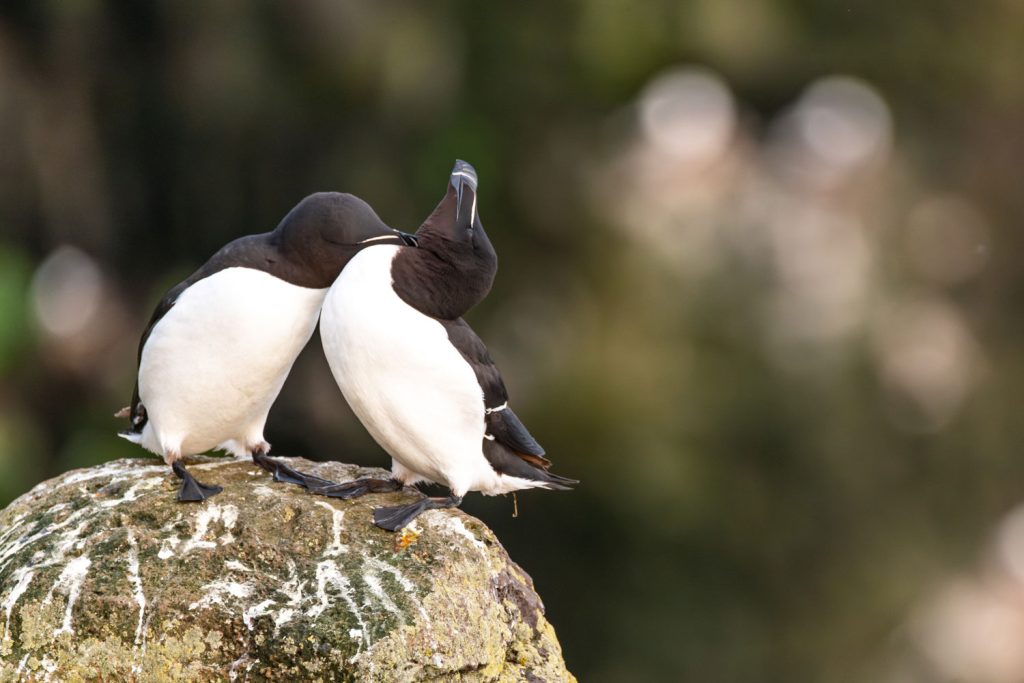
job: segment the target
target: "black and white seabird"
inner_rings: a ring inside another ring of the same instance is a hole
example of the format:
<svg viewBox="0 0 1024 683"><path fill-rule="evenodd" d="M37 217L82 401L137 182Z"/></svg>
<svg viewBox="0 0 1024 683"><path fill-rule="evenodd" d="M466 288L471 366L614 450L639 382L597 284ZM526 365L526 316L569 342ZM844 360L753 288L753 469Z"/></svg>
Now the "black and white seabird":
<svg viewBox="0 0 1024 683"><path fill-rule="evenodd" d="M247 455L282 481L313 480L266 456L270 447L262 435L267 416L295 360L312 335L326 292L348 262L364 247L374 244L411 245L415 238L386 226L367 203L349 194L322 191L304 198L271 232L242 237L226 245L189 278L172 288L158 305L139 342L138 373L131 404L117 415L130 418L130 427L120 435L163 457L182 481L178 497L181 501L200 501L219 492L222 487L200 484L185 469L180 458L219 448L240 457Z"/></svg>
<svg viewBox="0 0 1024 683"><path fill-rule="evenodd" d="M446 498L425 498L406 506L376 508L373 523L391 531L404 527L424 510L458 506L469 490L492 496L529 488L567 489L577 482L549 473L544 451L510 408L505 385L483 342L460 317L488 294L498 261L477 212L477 176L472 166L459 160L453 169L445 198L416 233L417 248L394 244L369 246L353 258L332 286L324 302L320 325L323 346L333 375L357 417L393 460L391 480L362 479L329 487L310 482L310 491L347 499L370 492L393 491L422 481L446 485L452 494Z"/></svg>

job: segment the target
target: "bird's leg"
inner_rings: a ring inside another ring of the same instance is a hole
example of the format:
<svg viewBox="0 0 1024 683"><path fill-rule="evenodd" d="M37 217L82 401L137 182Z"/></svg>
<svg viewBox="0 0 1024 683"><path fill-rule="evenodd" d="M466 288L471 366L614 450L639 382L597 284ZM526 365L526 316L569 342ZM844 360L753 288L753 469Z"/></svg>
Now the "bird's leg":
<svg viewBox="0 0 1024 683"><path fill-rule="evenodd" d="M396 531L410 524L414 519L427 510L457 507L462 503L462 496L452 495L446 498L425 498L409 505L377 508L373 510L373 521L376 526L389 531Z"/></svg>
<svg viewBox="0 0 1024 683"><path fill-rule="evenodd" d="M336 484L328 482L326 486L308 486L311 492L329 497L343 499L352 499L370 493L381 493L398 491L402 489L404 484L396 478L387 479L362 478L353 481Z"/></svg>
<svg viewBox="0 0 1024 683"><path fill-rule="evenodd" d="M200 502L222 491L222 487L215 485L206 485L199 482L193 477L179 460L175 460L172 464L172 472L182 480L177 499L182 502Z"/></svg>
<svg viewBox="0 0 1024 683"><path fill-rule="evenodd" d="M293 484L306 488L329 486L335 483L316 476L303 473L277 460L266 455L270 445L264 442L252 450L252 458L255 463L273 475L274 481Z"/></svg>

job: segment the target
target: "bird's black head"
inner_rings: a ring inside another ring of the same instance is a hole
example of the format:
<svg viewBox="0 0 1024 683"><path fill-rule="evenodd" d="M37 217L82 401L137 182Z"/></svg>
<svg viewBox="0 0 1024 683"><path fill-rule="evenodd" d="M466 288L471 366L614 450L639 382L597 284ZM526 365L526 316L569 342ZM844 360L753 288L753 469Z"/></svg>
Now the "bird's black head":
<svg viewBox="0 0 1024 683"><path fill-rule="evenodd" d="M416 232L417 239L426 247L441 250L473 253L477 259L496 261L496 256L480 220L477 202L478 181L476 172L472 165L462 160L457 160L450 176L448 188L445 196Z"/></svg>
<svg viewBox="0 0 1024 683"><path fill-rule="evenodd" d="M284 258L315 273L320 281L327 282L322 286L329 286L352 257L364 247L377 244L412 245L416 239L387 226L367 203L351 194L334 192L318 192L304 198L285 216L271 235L271 240Z"/></svg>
<svg viewBox="0 0 1024 683"><path fill-rule="evenodd" d="M490 290L497 270L497 256L480 220L477 198L477 173L470 164L458 159L451 173L445 196L415 234L418 250L404 250L397 256L392 270L396 290L405 301L427 315L444 319L456 319L484 299Z"/></svg>

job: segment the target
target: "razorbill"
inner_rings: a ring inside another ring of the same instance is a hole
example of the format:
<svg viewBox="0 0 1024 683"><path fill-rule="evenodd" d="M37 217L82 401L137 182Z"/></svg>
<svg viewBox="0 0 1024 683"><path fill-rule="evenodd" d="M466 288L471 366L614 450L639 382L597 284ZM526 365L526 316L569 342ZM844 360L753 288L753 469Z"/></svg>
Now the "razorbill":
<svg viewBox="0 0 1024 683"><path fill-rule="evenodd" d="M413 245L416 238L386 226L367 203L347 193L322 192L308 196L290 211L272 232L241 237L227 244L191 276L171 289L158 305L139 341L138 372L131 405L116 414L130 419L130 427L119 435L163 457L182 482L177 499L198 502L221 491L221 487L197 483L181 462L182 457L220 448L237 456L247 455L282 481L313 480L266 456L270 447L262 435L267 416L295 360L313 333L324 297L342 269L363 248L372 244Z"/></svg>
<svg viewBox="0 0 1024 683"><path fill-rule="evenodd" d="M392 480L362 479L332 486L308 485L313 492L339 498L350 498L372 492L391 491L423 481L446 485L452 494L445 498L425 498L408 505L375 509L374 524L392 531L402 528L425 510L458 506L469 490L492 496L528 488L567 489L577 482L550 473L544 451L510 408L503 379L481 340L460 317L488 294L498 262L477 212L477 176L472 166L459 160L452 171L446 196L416 234L417 249L397 244L372 245L355 255L331 287L322 307L320 327L324 350L335 379L357 417L392 458Z"/></svg>

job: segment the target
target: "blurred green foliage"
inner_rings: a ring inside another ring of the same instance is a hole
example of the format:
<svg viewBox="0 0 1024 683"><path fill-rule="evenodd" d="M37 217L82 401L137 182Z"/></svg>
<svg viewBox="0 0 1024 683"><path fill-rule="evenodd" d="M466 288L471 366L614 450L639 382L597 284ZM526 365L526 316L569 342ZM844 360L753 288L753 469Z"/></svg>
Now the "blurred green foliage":
<svg viewBox="0 0 1024 683"><path fill-rule="evenodd" d="M440 198L453 158L467 158L481 173L481 213L502 261L492 296L468 316L503 368L517 411L545 446L558 472L584 481L573 494L523 493L515 520L508 500L470 497L465 508L487 521L537 583L573 671L584 681L697 681L948 680L911 624L917 609L951 574L971 568L998 523L1024 496L1017 395L1024 365L1020 317L1024 136L1024 7L1014 2L821 3L791 0L749 4L738 0L484 3L456 2L142 3L136 2L5 2L0 20L0 503L67 468L143 453L113 435L122 426L109 415L130 399L138 336L160 294L237 235L268 230L303 196L317 190L345 190L365 198L393 226L412 231ZM315 339L297 363L266 428L276 453L384 465L387 460L344 406Z"/></svg>

